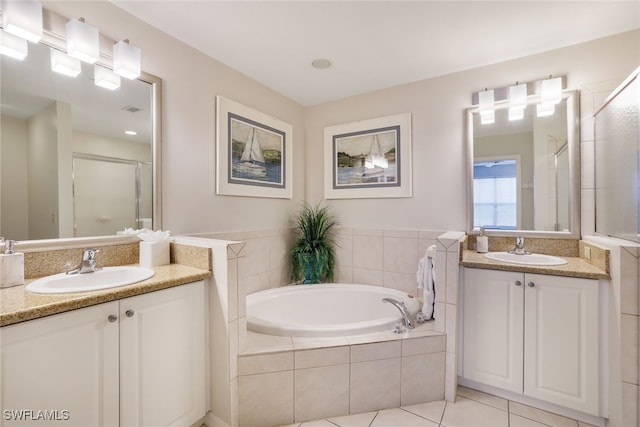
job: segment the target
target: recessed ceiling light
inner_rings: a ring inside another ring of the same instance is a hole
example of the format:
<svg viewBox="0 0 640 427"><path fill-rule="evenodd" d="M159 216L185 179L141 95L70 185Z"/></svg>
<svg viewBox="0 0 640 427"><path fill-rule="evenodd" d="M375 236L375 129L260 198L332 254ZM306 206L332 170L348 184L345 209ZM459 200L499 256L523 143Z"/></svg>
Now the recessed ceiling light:
<svg viewBox="0 0 640 427"><path fill-rule="evenodd" d="M319 58L312 61L312 66L317 69L325 69L330 68L332 64L330 60L323 58Z"/></svg>
<svg viewBox="0 0 640 427"><path fill-rule="evenodd" d="M137 133L136 131L126 130L124 133L128 135L134 136L138 134Z"/></svg>

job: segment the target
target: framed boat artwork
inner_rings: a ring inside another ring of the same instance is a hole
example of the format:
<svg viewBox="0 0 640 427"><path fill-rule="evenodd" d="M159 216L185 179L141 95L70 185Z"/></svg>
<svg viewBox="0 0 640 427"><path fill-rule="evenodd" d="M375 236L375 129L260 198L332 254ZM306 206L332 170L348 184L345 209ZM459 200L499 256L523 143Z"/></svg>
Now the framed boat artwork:
<svg viewBox="0 0 640 427"><path fill-rule="evenodd" d="M325 198L330 199L361 198L391 198L412 197L411 166L411 115L407 113L326 127L324 131Z"/></svg>
<svg viewBox="0 0 640 427"><path fill-rule="evenodd" d="M217 163L216 194L253 197L292 198L292 125L220 96L216 96L217 112L217 136L216 149Z"/></svg>

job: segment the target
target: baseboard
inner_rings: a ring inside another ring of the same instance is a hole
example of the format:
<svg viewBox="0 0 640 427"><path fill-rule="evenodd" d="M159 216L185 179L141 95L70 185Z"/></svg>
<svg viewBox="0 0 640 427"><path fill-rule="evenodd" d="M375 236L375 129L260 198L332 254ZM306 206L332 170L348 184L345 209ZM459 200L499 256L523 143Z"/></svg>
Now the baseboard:
<svg viewBox="0 0 640 427"><path fill-rule="evenodd" d="M546 402L491 386L486 385L475 381L469 380L459 376L457 385L466 387L507 399L516 402L559 415L581 421L599 427L605 427L606 423L606 419L567 408L556 405Z"/></svg>
<svg viewBox="0 0 640 427"><path fill-rule="evenodd" d="M210 411L205 415L204 422L206 426L207 427L230 427L229 424L228 424L219 418Z"/></svg>

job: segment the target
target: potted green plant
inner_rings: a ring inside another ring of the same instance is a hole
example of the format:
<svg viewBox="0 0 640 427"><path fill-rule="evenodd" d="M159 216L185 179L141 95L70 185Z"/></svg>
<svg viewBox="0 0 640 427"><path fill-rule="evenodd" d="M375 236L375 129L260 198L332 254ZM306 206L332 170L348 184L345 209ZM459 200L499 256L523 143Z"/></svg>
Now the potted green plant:
<svg viewBox="0 0 640 427"><path fill-rule="evenodd" d="M292 267L291 280L309 284L333 281L334 271L335 253L334 249L335 243L333 239L332 230L338 223L329 212L328 207L312 206L305 202L301 209L294 218L298 237L290 253Z"/></svg>

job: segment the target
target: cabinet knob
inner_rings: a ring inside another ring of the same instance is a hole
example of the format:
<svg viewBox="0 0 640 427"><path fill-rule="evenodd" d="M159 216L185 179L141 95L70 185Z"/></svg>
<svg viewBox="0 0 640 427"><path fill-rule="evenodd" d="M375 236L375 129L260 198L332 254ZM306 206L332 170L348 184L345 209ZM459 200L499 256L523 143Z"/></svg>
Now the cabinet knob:
<svg viewBox="0 0 640 427"><path fill-rule="evenodd" d="M118 320L118 316L113 314L108 316L108 321L112 323L116 322Z"/></svg>
<svg viewBox="0 0 640 427"><path fill-rule="evenodd" d="M127 310L125 313L125 314L127 317L131 317L135 314L134 310Z"/></svg>
<svg viewBox="0 0 640 427"><path fill-rule="evenodd" d="M533 288L534 286L535 288L535 283L533 282L528 282L528 286Z"/></svg>
<svg viewBox="0 0 640 427"><path fill-rule="evenodd" d="M522 282L518 280L518 281L515 282L516 287L517 286L521 286L522 284Z"/></svg>

